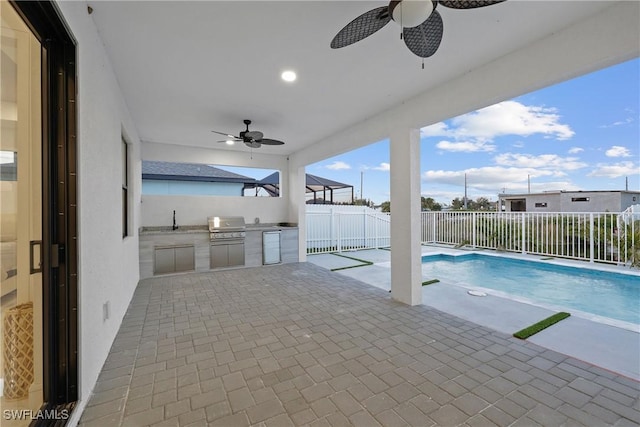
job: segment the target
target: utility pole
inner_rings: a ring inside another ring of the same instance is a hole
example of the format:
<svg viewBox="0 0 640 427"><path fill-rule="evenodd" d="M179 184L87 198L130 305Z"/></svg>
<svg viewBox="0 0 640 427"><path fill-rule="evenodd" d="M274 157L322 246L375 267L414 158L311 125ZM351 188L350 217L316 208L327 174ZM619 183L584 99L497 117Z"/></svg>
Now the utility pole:
<svg viewBox="0 0 640 427"><path fill-rule="evenodd" d="M463 206L466 211L467 207L467 175L465 172L464 177L464 195Z"/></svg>
<svg viewBox="0 0 640 427"><path fill-rule="evenodd" d="M361 171L361 175L360 190L360 195L363 202L364 204L363 187L363 171Z"/></svg>
<svg viewBox="0 0 640 427"><path fill-rule="evenodd" d="M625 191L628 191L629 190L628 183L628 177L629 176L625 177Z"/></svg>

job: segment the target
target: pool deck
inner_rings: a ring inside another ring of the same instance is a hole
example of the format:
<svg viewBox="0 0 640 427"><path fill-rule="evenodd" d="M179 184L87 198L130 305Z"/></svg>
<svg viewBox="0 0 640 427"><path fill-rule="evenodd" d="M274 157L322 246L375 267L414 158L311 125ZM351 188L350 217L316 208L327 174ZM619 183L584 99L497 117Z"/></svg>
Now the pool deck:
<svg viewBox="0 0 640 427"><path fill-rule="evenodd" d="M572 316L530 337L527 341L636 380L640 380L640 328L630 323L615 321L566 309ZM557 307L544 306L510 298L499 292L485 289L486 297L476 297L468 294L469 290L478 288L448 281L438 278L442 281L422 288L423 304L491 329L508 334L512 334L557 312ZM390 263L390 251L382 249L341 252L341 256L335 254L319 254L307 256L309 262L331 270L344 267L355 267L335 271L341 274L389 291L391 282ZM422 256L437 253L458 255L468 253L499 254L487 251L460 250L447 247L422 246ZM548 261L555 264L592 268L584 262L555 259ZM543 257L508 253L509 257L530 260L539 260ZM372 265L365 265L346 256L372 262ZM598 269L621 272L619 268L607 266ZM423 273L423 280L434 279Z"/></svg>

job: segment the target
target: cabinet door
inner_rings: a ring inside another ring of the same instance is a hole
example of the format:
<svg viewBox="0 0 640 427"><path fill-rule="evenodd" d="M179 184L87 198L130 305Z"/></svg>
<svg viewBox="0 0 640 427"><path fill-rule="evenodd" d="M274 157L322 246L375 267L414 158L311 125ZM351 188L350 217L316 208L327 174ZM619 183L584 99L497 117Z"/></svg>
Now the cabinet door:
<svg viewBox="0 0 640 427"><path fill-rule="evenodd" d="M282 230L281 252L282 262L286 263L299 262L298 250L299 252L298 243L298 232L297 228L292 230Z"/></svg>
<svg viewBox="0 0 640 427"><path fill-rule="evenodd" d="M210 258L210 268L215 268L224 267L228 266L228 250L227 245L211 245Z"/></svg>
<svg viewBox="0 0 640 427"><path fill-rule="evenodd" d="M171 273L175 271L175 252L174 248L161 248L159 249L155 249L155 254L154 275L162 274Z"/></svg>
<svg viewBox="0 0 640 427"><path fill-rule="evenodd" d="M195 254L193 246L188 246L184 247L175 247L175 272L186 271L191 271L195 270Z"/></svg>
<svg viewBox="0 0 640 427"><path fill-rule="evenodd" d="M229 266L235 266L244 265L245 261L244 244L240 243L241 244L234 244L228 245L228 252Z"/></svg>

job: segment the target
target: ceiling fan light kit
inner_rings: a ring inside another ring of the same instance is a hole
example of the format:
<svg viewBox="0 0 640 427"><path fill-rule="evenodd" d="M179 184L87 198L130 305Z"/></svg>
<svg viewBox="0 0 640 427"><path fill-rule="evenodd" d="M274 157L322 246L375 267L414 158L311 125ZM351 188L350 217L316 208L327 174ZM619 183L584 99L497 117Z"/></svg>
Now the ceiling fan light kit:
<svg viewBox="0 0 640 427"><path fill-rule="evenodd" d="M423 59L431 56L437 51L442 39L444 28L442 18L436 9L438 5L455 9L472 9L500 3L506 0L400 0L390 2L388 6L384 6L373 9L355 18L338 32L331 42L331 48L336 49L348 46L370 36L379 30L392 20L402 27L401 37L410 51Z"/></svg>
<svg viewBox="0 0 640 427"><path fill-rule="evenodd" d="M404 0L402 1L391 1L388 7L392 20L398 23L403 27L410 28L418 26L428 19L431 14L435 9L437 2L430 0Z"/></svg>

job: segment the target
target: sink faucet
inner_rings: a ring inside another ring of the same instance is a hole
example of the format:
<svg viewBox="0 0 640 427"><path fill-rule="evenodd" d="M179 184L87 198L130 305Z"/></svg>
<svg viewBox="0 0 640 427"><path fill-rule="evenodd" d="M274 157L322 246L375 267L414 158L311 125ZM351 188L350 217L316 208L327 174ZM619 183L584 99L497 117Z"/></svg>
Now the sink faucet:
<svg viewBox="0 0 640 427"><path fill-rule="evenodd" d="M172 230L174 230L178 229L178 225L176 223L176 212L177 211L173 210L173 221Z"/></svg>

